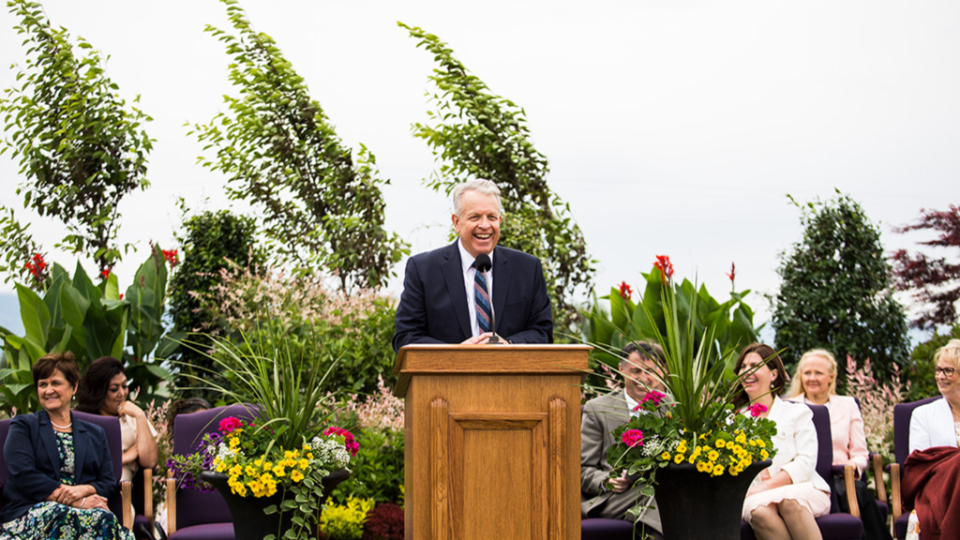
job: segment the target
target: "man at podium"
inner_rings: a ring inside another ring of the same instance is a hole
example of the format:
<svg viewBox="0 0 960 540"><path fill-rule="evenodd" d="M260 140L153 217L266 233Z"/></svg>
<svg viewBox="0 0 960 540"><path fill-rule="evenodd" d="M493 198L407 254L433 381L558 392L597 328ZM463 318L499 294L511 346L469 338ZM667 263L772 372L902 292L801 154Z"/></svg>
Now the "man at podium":
<svg viewBox="0 0 960 540"><path fill-rule="evenodd" d="M642 414L634 409L652 389L664 393L664 386L654 377L654 373L664 374L664 356L660 345L644 342L630 342L622 349L619 370L624 377L624 390L598 397L587 402L584 407L581 423L581 518L596 517L633 521L632 517L625 514L627 510L637 505L641 486L633 485L633 480L627 477L609 479L611 467L607 460L608 449L615 443L612 432L617 428L629 422L631 415ZM652 507L643 514L637 524L638 536L641 525L646 533L658 540L663 540L659 513L653 500Z"/></svg>
<svg viewBox="0 0 960 540"><path fill-rule="evenodd" d="M393 343L394 350L413 343L486 344L494 333L508 343L553 343L551 304L547 293L541 262L535 257L519 251L497 246L503 212L499 188L489 180L477 179L457 185L454 189L452 222L459 238L450 245L411 257L406 264L403 290L395 317L396 327Z"/></svg>

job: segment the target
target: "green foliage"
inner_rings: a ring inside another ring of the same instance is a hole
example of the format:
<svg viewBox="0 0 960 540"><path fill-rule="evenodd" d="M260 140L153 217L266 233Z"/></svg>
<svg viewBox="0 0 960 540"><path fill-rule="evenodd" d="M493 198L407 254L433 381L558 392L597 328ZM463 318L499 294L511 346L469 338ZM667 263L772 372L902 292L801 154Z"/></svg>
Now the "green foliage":
<svg viewBox="0 0 960 540"><path fill-rule="evenodd" d="M912 351L910 357L910 364L904 371L905 379L910 383L905 402L910 402L938 395L940 393L935 378L935 364L933 360L934 355L938 349L944 346L952 339L960 339L960 324L956 324L949 328L949 332L942 334L935 331L929 340L919 343Z"/></svg>
<svg viewBox="0 0 960 540"><path fill-rule="evenodd" d="M781 255L781 266L777 270L783 281L779 294L774 298L772 324L776 332L776 347L785 349L782 359L789 364L795 363L805 351L815 348L824 348L834 353L838 359L850 355L860 363L869 357L883 378L891 376L893 362L904 366L910 353L906 319L902 306L895 301L889 288L890 267L884 256L878 228L871 223L858 203L838 191L838 198L827 203L810 203L802 209L801 220L805 230L802 239L788 252Z"/></svg>
<svg viewBox="0 0 960 540"><path fill-rule="evenodd" d="M119 216L118 203L130 191L146 188L147 155L153 143L141 126L149 117L135 107L128 108L117 93L118 88L105 73L100 53L82 38L77 38L77 55L66 30L53 28L47 20L39 3L22 0L10 0L6 3L11 13L21 19L15 30L23 36L28 56L24 69L17 74L18 86L6 90L6 97L0 100L0 113L4 113L4 131L13 134L0 143L0 155L7 150L20 161L20 172L29 180L20 184L15 193L23 196L23 206L45 216L55 217L64 223L68 232L56 247L91 256L102 271L121 259L120 246L115 245ZM18 244L17 229L22 229L12 215L4 220L0 250L5 253L7 273L23 264L24 244Z"/></svg>
<svg viewBox="0 0 960 540"><path fill-rule="evenodd" d="M390 343L394 330L395 301L368 290L358 290L348 294L340 290L331 292L316 276L288 275L272 270L256 271L234 265L220 272L219 281L210 295L202 296L202 309L216 319L220 330L231 339L238 342L244 336L253 341L274 339L271 334L261 336L254 322L265 318L282 324L287 330L284 339L296 354L306 355L332 369L323 384L329 392L372 393L377 390L378 375L386 373L391 384L394 379L390 371L395 356Z"/></svg>
<svg viewBox="0 0 960 540"><path fill-rule="evenodd" d="M227 259L245 267L256 267L261 265L266 256L255 245L256 222L251 218L240 216L226 210L215 212L206 212L184 219L181 232L177 239L180 244L180 263L170 282L169 314L173 322L174 331L186 333L202 330L211 331L217 327L215 315L203 309L202 296L208 295L219 282L219 272L227 266ZM176 361L179 372L194 376L205 374L222 384L222 377L211 372L213 365L207 357L188 348L180 348L168 354L170 359ZM212 401L217 397L207 390L199 389L188 393ZM178 375L176 386L188 386L188 379ZM193 339L203 343L203 335L198 335Z"/></svg>
<svg viewBox="0 0 960 540"><path fill-rule="evenodd" d="M351 481L349 485L340 485L331 495L331 500L343 502L350 496L373 500L377 502L399 502L403 500L404 470L404 434L402 430L395 431L388 429L368 428L360 430L356 437L361 442L359 453L351 461Z"/></svg>
<svg viewBox="0 0 960 540"><path fill-rule="evenodd" d="M553 307L554 325L561 335L572 333L579 316L573 302L577 292L590 291L595 270L586 251L586 243L582 233L570 214L569 205L547 187L548 163L546 157L534 148L530 138L524 110L509 100L490 93L486 84L467 70L449 47L436 36L398 22L418 41L417 45L431 53L438 64L430 78L439 92L427 94L437 109L428 113L434 124L413 124L413 134L427 142L441 167L426 182L430 188L450 194L456 184L475 178L484 178L495 182L501 190L505 212L500 243L504 246L521 250L538 257L542 262Z"/></svg>
<svg viewBox="0 0 960 540"><path fill-rule="evenodd" d="M359 540L363 534L363 526L366 522L368 514L374 507L374 501L351 497L344 505L331 504L325 507L321 520L320 529L331 540Z"/></svg>
<svg viewBox="0 0 960 540"><path fill-rule="evenodd" d="M235 200L245 200L257 206L262 216L262 230L268 238L272 263L293 263L303 270L320 267L339 277L341 289L348 290L353 286L370 287L385 284L393 265L408 251L404 241L384 229L384 206L380 186L390 182L378 177L374 155L362 146L356 163L349 148L344 147L317 101L311 99L305 82L269 36L254 31L242 8L233 0L222 0L237 36L209 25L205 30L224 43L232 61L228 68L230 81L239 88L240 96L224 96L227 108L208 123L195 125L192 132L205 147L217 150L215 159L200 157L201 165L228 175L228 195Z"/></svg>
<svg viewBox="0 0 960 540"><path fill-rule="evenodd" d="M616 370L620 362L620 351L628 342L642 340L654 341L657 334L667 335L667 322L661 297L666 288L661 270L655 266L650 273L642 274L646 282L645 289L639 303L634 303L624 287L624 292L615 287L611 289L610 294L601 298L609 302L611 312L607 313L595 297L591 310L584 313L583 332L587 342L598 345L591 353L591 371L595 370L597 361ZM739 351L745 346L758 340L760 327L754 327L753 321L754 311L743 300L751 291L731 292L729 299L722 303L712 297L702 284L698 290L688 279L679 284L673 283L672 289L676 299L678 321L691 320L693 326L677 328L681 335L692 339L692 350L698 350L705 336L712 336L711 348L719 349L721 357L735 359ZM592 375L587 383L591 386L604 386L597 375Z"/></svg>
<svg viewBox="0 0 960 540"><path fill-rule="evenodd" d="M50 352L73 351L82 370L92 361L103 356L112 356L124 361L133 386L142 389L141 397L148 398L168 373L151 355L164 335L160 319L164 305L167 273L162 250L155 245L151 254L137 271L134 281L120 298L117 275L104 272L99 284L95 285L78 262L73 278L59 265L54 264L43 296L20 284L16 285L25 336L16 336L0 328L6 363L0 371L0 409L8 411L14 407L22 411L40 410L30 369L37 360Z"/></svg>

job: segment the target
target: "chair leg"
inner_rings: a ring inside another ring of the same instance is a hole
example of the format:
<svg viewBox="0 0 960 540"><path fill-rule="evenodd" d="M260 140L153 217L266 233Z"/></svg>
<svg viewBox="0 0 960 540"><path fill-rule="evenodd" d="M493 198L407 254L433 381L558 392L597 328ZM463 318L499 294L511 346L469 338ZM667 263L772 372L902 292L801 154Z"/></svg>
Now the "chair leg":
<svg viewBox="0 0 960 540"><path fill-rule="evenodd" d="M172 476L172 471L168 471L168 477L166 480L166 498L167 520L167 525L166 534L168 537L173 535L176 531L176 481Z"/></svg>
<svg viewBox="0 0 960 540"><path fill-rule="evenodd" d="M152 476L153 472L152 469L144 469L143 473L144 487L144 515L147 519L149 523L153 523L154 514L153 509L153 480Z"/></svg>
<svg viewBox="0 0 960 540"><path fill-rule="evenodd" d="M123 526L132 531L133 529L133 522L134 520L132 510L132 486L131 482L127 481L121 483L122 507L122 514Z"/></svg>
<svg viewBox="0 0 960 540"><path fill-rule="evenodd" d="M861 517L860 514L859 504L857 499L856 488L854 482L854 467L848 464L844 466L844 482L846 490L846 495L850 514L858 519Z"/></svg>

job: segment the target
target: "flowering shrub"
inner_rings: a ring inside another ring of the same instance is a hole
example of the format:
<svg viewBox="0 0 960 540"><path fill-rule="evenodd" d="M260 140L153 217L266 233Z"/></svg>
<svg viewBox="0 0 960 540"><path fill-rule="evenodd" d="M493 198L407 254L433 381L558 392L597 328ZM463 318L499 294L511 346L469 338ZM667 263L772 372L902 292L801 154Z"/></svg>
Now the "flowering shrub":
<svg viewBox="0 0 960 540"><path fill-rule="evenodd" d="M366 525L365 523L362 540L404 540L404 512L403 508L395 504L389 503L383 503L376 506L368 515Z"/></svg>
<svg viewBox="0 0 960 540"><path fill-rule="evenodd" d="M41 285L46 281L47 275L46 268L47 270L47 265L42 255L37 252L25 265L25 269L30 273L33 278L35 285Z"/></svg>
<svg viewBox="0 0 960 540"><path fill-rule="evenodd" d="M373 500L350 497L345 505L330 504L324 509L320 522L320 531L331 540L360 540L363 535L364 526L367 521L370 512L374 506Z"/></svg>
<svg viewBox="0 0 960 540"><path fill-rule="evenodd" d="M152 488L154 504L158 506L165 501L166 494L165 483L168 469L167 460L172 454L173 437L168 428L169 424L168 419L170 401L164 401L160 406L156 405L156 401L152 400L145 410L148 421L157 431L155 438L157 443L159 455L158 465L153 476L153 484Z"/></svg>
<svg viewBox="0 0 960 540"><path fill-rule="evenodd" d="M846 380L847 390L850 395L859 399L861 412L864 420L864 429L869 450L880 454L888 461L892 461L895 454L893 444L893 407L902 402L903 394L909 391L909 381L904 388L901 384L898 364L892 363L893 375L888 383L881 383L875 379L869 358L864 361L862 368L858 369L856 362L852 357L847 356Z"/></svg>
<svg viewBox="0 0 960 540"><path fill-rule="evenodd" d="M361 429L384 429L392 431L402 431L404 427L404 404L403 400L395 396L386 385L381 374L377 376L377 391L362 402L357 394L350 394L341 404L341 412L356 415L356 422Z"/></svg>

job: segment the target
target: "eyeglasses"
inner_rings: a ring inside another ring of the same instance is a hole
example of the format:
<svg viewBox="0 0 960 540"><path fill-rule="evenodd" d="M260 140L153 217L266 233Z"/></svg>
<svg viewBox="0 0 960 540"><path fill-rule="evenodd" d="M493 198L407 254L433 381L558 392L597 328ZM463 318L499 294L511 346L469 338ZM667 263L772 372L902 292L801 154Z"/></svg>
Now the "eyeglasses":
<svg viewBox="0 0 960 540"><path fill-rule="evenodd" d="M956 370L953 368L936 367L935 371L937 375L943 375L948 378L953 376Z"/></svg>

